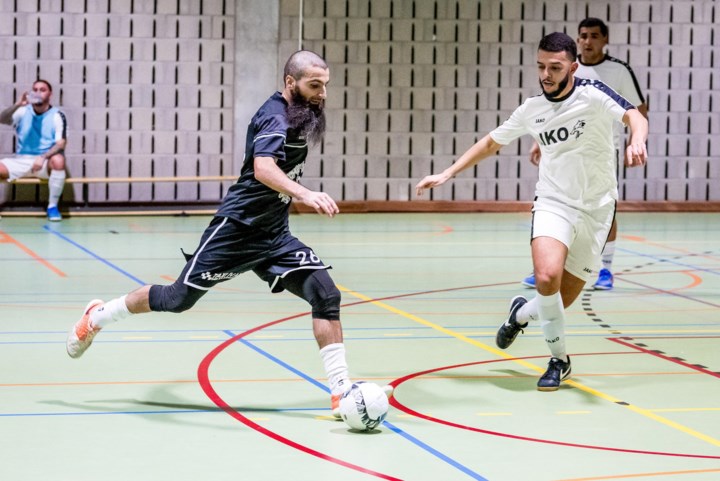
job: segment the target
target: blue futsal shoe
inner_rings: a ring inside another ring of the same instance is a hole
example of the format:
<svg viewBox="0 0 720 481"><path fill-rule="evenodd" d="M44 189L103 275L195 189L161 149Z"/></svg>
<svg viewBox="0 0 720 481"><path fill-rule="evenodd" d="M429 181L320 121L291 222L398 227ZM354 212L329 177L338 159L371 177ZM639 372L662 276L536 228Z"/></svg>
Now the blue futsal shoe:
<svg viewBox="0 0 720 481"><path fill-rule="evenodd" d="M596 290L611 290L613 287L613 282L614 280L613 275L608 269L602 268L599 272L598 278L596 282L592 287Z"/></svg>
<svg viewBox="0 0 720 481"><path fill-rule="evenodd" d="M49 221L58 222L62 220L62 216L57 206L52 206L54 207L48 207L47 212L47 217Z"/></svg>
<svg viewBox="0 0 720 481"><path fill-rule="evenodd" d="M527 277L522 280L521 283L525 287L534 289L536 286L534 272Z"/></svg>

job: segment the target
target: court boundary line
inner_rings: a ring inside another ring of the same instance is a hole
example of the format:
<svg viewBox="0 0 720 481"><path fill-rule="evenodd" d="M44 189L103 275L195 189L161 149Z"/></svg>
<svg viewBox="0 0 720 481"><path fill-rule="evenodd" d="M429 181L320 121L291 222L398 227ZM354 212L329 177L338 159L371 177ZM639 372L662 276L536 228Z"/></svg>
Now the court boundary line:
<svg viewBox="0 0 720 481"><path fill-rule="evenodd" d="M514 359L517 363L542 374L543 369L533 364L522 361L507 354L503 351L431 322L407 312L371 298L339 285L340 290L372 304L413 321L430 327L462 341L480 348L490 353L506 359ZM670 427L715 446L720 446L720 441L705 434L682 425L676 422L642 408L626 402L571 379L563 382L569 385L607 401L614 403L648 418Z"/></svg>

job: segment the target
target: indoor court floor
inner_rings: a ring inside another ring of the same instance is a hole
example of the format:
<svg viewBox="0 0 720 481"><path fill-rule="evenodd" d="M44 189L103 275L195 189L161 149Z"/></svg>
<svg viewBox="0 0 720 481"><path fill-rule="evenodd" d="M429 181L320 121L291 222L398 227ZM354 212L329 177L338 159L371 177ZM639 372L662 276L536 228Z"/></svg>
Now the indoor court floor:
<svg viewBox="0 0 720 481"><path fill-rule="evenodd" d="M387 421L374 431L362 434L329 417L329 397L306 303L287 293L273 294L252 272L224 283L206 295L192 310L181 314L155 313L132 317L103 329L82 359L70 360L65 351L65 336L91 298L111 299L147 283L170 283L184 265L180 247L192 253L210 216L72 217L51 225L41 218L3 216L0 222L1 293L0 297L0 481L368 480L372 479L530 481L632 480L705 481L720 479L720 215L712 213L620 213L615 288L609 291L586 290L567 312L567 344L573 360L573 377L556 392L538 392L535 385L550 356L538 326L531 325L506 352L495 347L495 330L506 317L510 298L519 294L533 295L518 282L530 272L528 213L434 214L341 214L333 219L310 214L291 216L292 230L322 258L343 293L342 319L352 378L396 386Z"/></svg>

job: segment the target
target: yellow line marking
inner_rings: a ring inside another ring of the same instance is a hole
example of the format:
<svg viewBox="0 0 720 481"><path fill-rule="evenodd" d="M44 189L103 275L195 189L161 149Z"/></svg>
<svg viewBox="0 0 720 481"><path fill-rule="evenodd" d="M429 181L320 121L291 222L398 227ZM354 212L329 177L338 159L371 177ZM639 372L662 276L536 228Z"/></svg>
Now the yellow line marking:
<svg viewBox="0 0 720 481"><path fill-rule="evenodd" d="M451 330L389 305L380 301L376 301L369 297L338 285L340 290L360 299L418 323L475 346L495 355L514 362L539 373L544 373L544 369L524 360L514 358L503 351L475 340ZM720 446L720 441L702 433L665 418L650 411L631 404L625 404L622 400L572 380L565 380L564 383L612 403L615 403L643 416L702 440L716 446Z"/></svg>
<svg viewBox="0 0 720 481"><path fill-rule="evenodd" d="M720 408L666 408L662 409L648 409L648 411L655 412L695 412L716 411L720 411Z"/></svg>
<svg viewBox="0 0 720 481"><path fill-rule="evenodd" d="M720 472L720 469L703 469L699 470L691 470L675 471L655 472L621 475L581 478L577 478L560 480L557 481L602 481L620 479L665 476L670 476L688 474L698 474L705 473Z"/></svg>

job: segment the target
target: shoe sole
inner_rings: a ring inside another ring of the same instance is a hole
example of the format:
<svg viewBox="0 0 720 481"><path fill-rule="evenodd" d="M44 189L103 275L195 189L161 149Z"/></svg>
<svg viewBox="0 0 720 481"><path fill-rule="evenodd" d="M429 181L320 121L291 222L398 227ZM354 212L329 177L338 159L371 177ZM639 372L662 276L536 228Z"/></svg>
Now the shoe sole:
<svg viewBox="0 0 720 481"><path fill-rule="evenodd" d="M594 285L593 288L595 290L610 290L614 287L610 286L600 286Z"/></svg>
<svg viewBox="0 0 720 481"><path fill-rule="evenodd" d="M537 386L537 390L539 391L546 392L551 392L559 390L560 386L564 380L565 381L572 378L572 371L569 371L567 375L560 380L560 385L556 386L551 386L545 387Z"/></svg>
<svg viewBox="0 0 720 481"><path fill-rule="evenodd" d="M559 385L550 387L551 386L545 387L537 386L537 390L539 391L546 392L551 392L559 390L560 386L561 386L563 381L570 379L571 377L569 374L567 377L561 380L561 384Z"/></svg>

